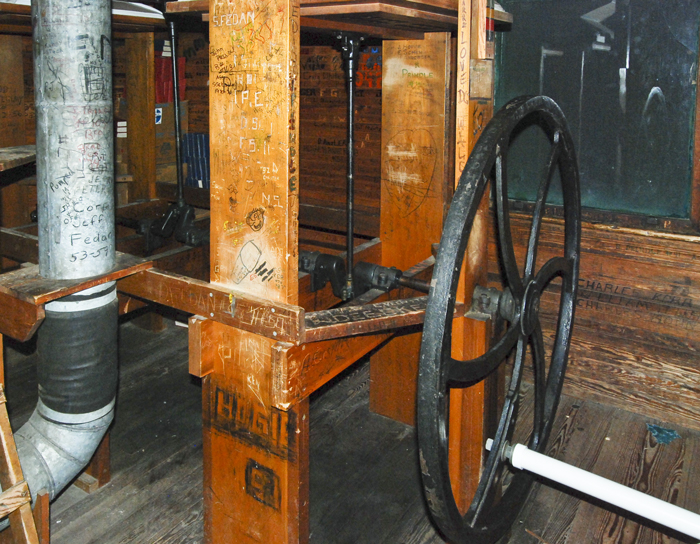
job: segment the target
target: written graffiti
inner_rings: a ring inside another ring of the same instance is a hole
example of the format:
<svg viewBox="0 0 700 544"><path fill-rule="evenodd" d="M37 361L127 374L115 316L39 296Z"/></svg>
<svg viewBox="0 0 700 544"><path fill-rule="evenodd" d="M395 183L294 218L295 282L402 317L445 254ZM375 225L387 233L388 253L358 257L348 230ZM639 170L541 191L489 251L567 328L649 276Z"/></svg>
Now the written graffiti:
<svg viewBox="0 0 700 544"><path fill-rule="evenodd" d="M382 173L382 180L390 197L395 203L402 216L405 217L416 211L423 203L429 194L437 161L437 147L431 133L426 129L406 129L399 132L390 138L385 148L385 156Z"/></svg>
<svg viewBox="0 0 700 544"><path fill-rule="evenodd" d="M252 459L248 459L246 466L245 477L245 483L246 493L259 502L276 510L280 510L281 504L281 495L280 480L278 475L273 470L258 463Z"/></svg>
<svg viewBox="0 0 700 544"><path fill-rule="evenodd" d="M581 278L579 282L579 299L594 300L605 303L638 308L649 308L649 302L658 305L673 306L683 308L693 308L693 299L689 297L668 293L655 292L649 293L643 293L636 289L607 282L602 282L595 280L588 280Z"/></svg>
<svg viewBox="0 0 700 544"><path fill-rule="evenodd" d="M282 249L290 218L282 216L281 210L289 207L288 193L297 191L298 154L296 109L299 98L295 75L298 68L297 51L284 45L290 42L289 35L298 31L293 7L273 1L262 5L239 7L217 0L212 7L212 25L210 56L212 98L211 105L212 118L218 117L222 127L226 125L226 143L217 140L216 132L212 132L212 199L222 198L225 203L222 232L225 242L214 258L213 275L221 274L226 281L240 286L248 292L265 295L282 288L289 265L286 260L293 249ZM273 332L296 328L297 324L266 309L251 311L247 310L235 316L252 327L280 325ZM216 181L215 169L223 167ZM237 225L242 223L250 229L241 230ZM219 148L225 151L220 157Z"/></svg>
<svg viewBox="0 0 700 544"><path fill-rule="evenodd" d="M295 461L295 453L296 431L297 425L295 412L286 412L273 407L266 407L257 400L240 394L235 391L226 391L216 386L214 390L214 412L212 420L212 427L220 432L234 437L247 444L261 449L276 457L286 460Z"/></svg>
<svg viewBox="0 0 700 544"><path fill-rule="evenodd" d="M248 12L236 13L213 14L212 19L213 26L236 26L234 27L244 26L248 24L253 24L255 19L255 14L252 10Z"/></svg>
<svg viewBox="0 0 700 544"><path fill-rule="evenodd" d="M400 300L368 305L307 313L305 319L307 329L316 328L326 325L331 325L345 323L353 323L385 318L405 316L412 313L423 312L425 308L427 297L416 297L416 298Z"/></svg>
<svg viewBox="0 0 700 544"><path fill-rule="evenodd" d="M253 329L280 331L288 334L294 331L297 324L296 320L292 315L280 312L274 308L263 306L258 307L246 310L242 309L237 309L235 317L239 319L242 325L246 325Z"/></svg>

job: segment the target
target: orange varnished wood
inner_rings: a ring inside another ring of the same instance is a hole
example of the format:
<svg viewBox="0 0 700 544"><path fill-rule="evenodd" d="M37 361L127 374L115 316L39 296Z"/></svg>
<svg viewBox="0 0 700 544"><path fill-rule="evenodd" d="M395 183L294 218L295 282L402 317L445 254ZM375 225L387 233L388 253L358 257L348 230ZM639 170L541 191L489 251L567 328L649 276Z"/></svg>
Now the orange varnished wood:
<svg viewBox="0 0 700 544"><path fill-rule="evenodd" d="M111 481L110 449L110 432L107 432L104 436L84 472L97 480L98 489Z"/></svg>
<svg viewBox="0 0 700 544"><path fill-rule="evenodd" d="M211 0L209 11L210 46L211 282L275 304L296 304L298 297L298 239L299 143L298 139L299 83L299 3L294 0L273 0L269 2ZM238 543L295 544L308 541L308 400L304 400L284 411L272 405L272 347L277 341L212 321L213 356L213 370L203 380L205 542Z"/></svg>
<svg viewBox="0 0 700 544"><path fill-rule="evenodd" d="M295 343L303 341L303 326L304 310L300 307L255 296L242 291L160 270L152 269L123 279L118 284L118 290L124 294L130 295L219 321L228 325L260 334L276 340L290 341Z"/></svg>
<svg viewBox="0 0 700 544"><path fill-rule="evenodd" d="M155 109L155 85L154 36L151 31L128 36L126 40L127 61L126 66L126 83L128 90L128 104L127 120L129 132L128 145L129 167L134 180L129 189L130 200L151 199L155 197L156 163L155 146L155 125L154 121Z"/></svg>
<svg viewBox="0 0 700 544"><path fill-rule="evenodd" d="M388 339L392 333L380 333L367 336L351 337L312 343L298 346L282 343L276 345L273 352L273 404L282 409L295 404L308 396L336 375Z"/></svg>
<svg viewBox="0 0 700 544"><path fill-rule="evenodd" d="M383 0L372 2L359 2L344 0L302 0L300 4L302 16L300 20L301 26L307 29L359 32L364 35L389 39L421 39L423 32L432 32L453 29L457 23L457 3L453 1L425 1ZM206 0L182 0L168 2L165 9L169 13L202 13L203 20L210 21L209 4Z"/></svg>
<svg viewBox="0 0 700 544"><path fill-rule="evenodd" d="M467 389L451 389L450 394L449 444L449 467L454 496L459 507L464 513L468 507L477 487L482 464L483 446L486 436L488 416L485 412L488 388L486 382L483 381ZM489 348L490 334L490 320L481 321L469 318L453 321L453 356L467 360L483 354Z"/></svg>
<svg viewBox="0 0 700 544"><path fill-rule="evenodd" d="M475 21L485 10L485 0L460 0L460 18L457 36L457 65L455 171L455 181L459 179L470 153L493 112L492 97L492 63L484 67L476 62L484 51L480 43L481 34ZM486 407L491 405L486 395L494 390L484 381L469 388L450 391L449 438L449 465L453 492L459 508L465 512L477 488L482 466L483 448L489 421ZM476 285L485 285L487 280L488 247L489 233L488 192L487 190L473 224L456 299L470 306L473 290ZM461 326L453 323L452 349L454 358L465 360L481 355L489 348L490 324L487 320L482 321L465 318ZM475 64L481 68L478 97L472 97L472 70ZM489 96L483 97L484 79L490 88Z"/></svg>
<svg viewBox="0 0 700 544"><path fill-rule="evenodd" d="M0 275L0 292L30 304L39 305L70 295L91 287L120 279L151 268L153 263L149 260L139 258L126 254L117 252L115 267L111 271L105 274L88 278L64 280L55 280L43 278L39 273L39 266L33 265L22 268Z"/></svg>
<svg viewBox="0 0 700 544"><path fill-rule="evenodd" d="M449 463L453 491L459 507L464 511L468 507L479 481L482 464L483 447L488 429L489 417L486 407L491 405L486 395L491 390L485 380L473 386L463 389L454 389L450 390ZM488 212L489 197L487 190L475 218L465 257L457 295L457 300L469 305L475 285L486 285L487 279L489 227L490 216ZM452 341L452 354L455 359L468 360L480 356L488 350L490 341L490 321L486 319L481 320L464 317L460 322L453 322Z"/></svg>
<svg viewBox="0 0 700 544"><path fill-rule="evenodd" d="M22 300L20 300L11 295L0 292L0 306L4 309L0 318L0 333L20 341L25 341L31 338L43 320L45 316L44 308Z"/></svg>
<svg viewBox="0 0 700 544"><path fill-rule="evenodd" d="M393 28L389 26L379 26L379 21L371 21L361 24L344 22L336 19L330 20L313 17L303 16L299 18L303 30L312 30L321 33L337 33L338 31L353 32L359 33L365 36L377 37L384 39L423 39L423 31L400 28Z"/></svg>
<svg viewBox="0 0 700 544"><path fill-rule="evenodd" d="M457 14L454 10L436 9L424 4L412 3L393 0L385 0L374 2L358 2L348 1L319 4L303 4L301 10L303 17L324 18L333 21L345 21L360 25L391 28L416 32L437 32L454 29L457 22Z"/></svg>
<svg viewBox="0 0 700 544"><path fill-rule="evenodd" d="M17 452L13 434L9 421L4 390L0 387L0 484L3 490L9 490L16 485L24 485L27 490L25 495L20 502L15 503L15 507L9 515L10 525L9 530L14 543L38 544L39 542L30 504L30 498L23 475Z"/></svg>
<svg viewBox="0 0 700 544"><path fill-rule="evenodd" d="M298 291L297 264L299 169L298 143L299 85L299 41L298 2L283 0L262 4L250 0L233 3L213 1L210 8L210 44L211 208L211 280L273 301L296 302ZM239 21L241 12L246 14L246 20L230 26L228 21ZM251 33L242 29L252 23L257 30Z"/></svg>
<svg viewBox="0 0 700 544"><path fill-rule="evenodd" d="M309 395L351 364L385 342L395 331L322 341L296 346L278 342L273 353L273 397L276 406L283 408ZM363 306L372 312L372 304L380 304L388 299L389 295L376 290L357 298L345 307L352 310ZM425 280L430 277L435 259L431 257L409 269L404 274L405 278ZM398 293L399 300L412 301L407 299L408 289L400 289ZM402 335L402 340L416 335ZM464 313L464 308L459 308L458 313Z"/></svg>
<svg viewBox="0 0 700 544"><path fill-rule="evenodd" d="M215 353L218 348L211 335L213 321L195 315L190 317L188 321L188 328L189 340L188 344L189 354L189 373L197 377L203 377L214 371L214 361Z"/></svg>
<svg viewBox="0 0 700 544"><path fill-rule="evenodd" d="M40 276L38 265L32 265L0 275L0 303L4 309L0 317L0 332L21 341L26 341L32 336L44 318L43 304L94 286L112 281L151 267L152 262L117 252L117 265L110 273L86 279L70 280L48 280Z"/></svg>
<svg viewBox="0 0 700 544"><path fill-rule="evenodd" d="M273 406L271 395L273 342L262 337L212 322L214 340L218 348L213 371L203 380L205 542L291 543L308 542L308 400L303 400L285 411Z"/></svg>
<svg viewBox="0 0 700 544"><path fill-rule="evenodd" d="M34 523L37 531L39 544L50 544L50 515L49 496L48 492L44 490L40 490L36 497L33 512Z"/></svg>
<svg viewBox="0 0 700 544"><path fill-rule="evenodd" d="M395 266L402 270L431 255L431 246L440 240L443 218L452 195L449 150L450 104L446 99L451 81L451 49L449 33L426 34L425 40L385 42L383 54L382 176L381 214L382 266ZM420 335L409 335L389 343L372 356L370 402L372 411L412 424L415 417L415 386Z"/></svg>

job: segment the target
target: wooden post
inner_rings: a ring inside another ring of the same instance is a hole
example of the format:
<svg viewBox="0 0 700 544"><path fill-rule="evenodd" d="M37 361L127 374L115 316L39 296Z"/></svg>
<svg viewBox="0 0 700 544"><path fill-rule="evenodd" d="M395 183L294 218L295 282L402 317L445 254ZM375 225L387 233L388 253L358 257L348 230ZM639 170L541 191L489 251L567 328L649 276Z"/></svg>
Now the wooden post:
<svg viewBox="0 0 700 544"><path fill-rule="evenodd" d="M5 387L5 374L4 353L4 335L0 334L0 386Z"/></svg>
<svg viewBox="0 0 700 544"><path fill-rule="evenodd" d="M460 0L459 9L457 60L455 177L457 181L477 140L493 113L493 73L492 60L484 59L494 51L485 42L486 0ZM487 408L493 405L489 396L495 389L486 380L467 389L450 391L449 467L456 501L462 512L467 509L477 488L483 461L483 445L489 431L490 415ZM470 307L473 290L476 285L486 286L488 261L489 222L488 191L487 191L474 222L456 299ZM490 321L464 318L453 323L453 357L464 360L477 357L488 351L490 339Z"/></svg>
<svg viewBox="0 0 700 544"><path fill-rule="evenodd" d="M298 296L298 99L299 9L297 0L243 1L210 1L211 250L211 280L263 298L296 304ZM217 346L210 366L214 370L203 379L205 541L227 543L297 543L308 541L308 399L284 412L271 405L272 367L271 351L274 340L215 323L208 331Z"/></svg>
<svg viewBox="0 0 700 544"><path fill-rule="evenodd" d="M126 65L126 80L128 107L127 117L129 166L134 180L129 189L130 201L155 198L156 161L155 148L155 92L154 39L153 33L146 32L130 34L126 39L127 60Z"/></svg>
<svg viewBox="0 0 700 544"><path fill-rule="evenodd" d="M431 255L432 244L439 242L445 213L452 194L451 160L448 156L451 120L449 94L451 75L451 42L449 33L426 34L425 40L387 41L383 47L382 165L381 214L382 265L406 269ZM371 373L370 406L373 411L409 424L414 422L418 354L421 334L412 334L390 342L371 358Z"/></svg>

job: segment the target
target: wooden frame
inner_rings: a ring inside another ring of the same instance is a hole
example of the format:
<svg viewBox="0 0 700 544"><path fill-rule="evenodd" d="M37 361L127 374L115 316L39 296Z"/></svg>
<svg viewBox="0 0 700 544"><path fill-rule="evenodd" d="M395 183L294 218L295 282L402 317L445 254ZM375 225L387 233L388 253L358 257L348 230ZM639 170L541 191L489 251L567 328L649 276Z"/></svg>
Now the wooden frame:
<svg viewBox="0 0 700 544"><path fill-rule="evenodd" d="M191 370L203 378L205 485L205 539L210 542L242 542L295 543L308 541L308 394L389 337L393 328L422 322L424 299L386 300L367 309L355 307L306 313L299 304L299 286L308 282L297 270L299 229L298 100L300 8L296 0L274 0L271 5L249 0L236 6L214 0L210 8L211 68L212 183L211 196L211 284L153 268L153 261L140 260L106 278L83 281L57 290L52 285L28 290L12 274L2 277L0 292L15 301L23 300L31 311L18 318L20 329L3 323L2 331L27 338L41 319L42 304L54 298L99 282L117 278L123 311L150 300L197 314L190 322ZM422 36L415 28L381 32L382 37L420 38L389 54L399 61L404 57L429 71L397 72L396 104L404 102L411 118L412 125L437 145L425 147L437 163L416 173L424 178L429 204L421 211L422 196L406 208L386 184L383 242L368 242L355 249L374 260L392 265L391 246L400 247L403 237L392 237L388 224L407 229L417 217L429 222L429 228L415 229L416 252L401 256L401 268L423 261L407 275L429 275L432 245L437 242L454 181L453 169L464 159L481 127L472 124L490 114L490 96L470 97L469 82L474 66L489 72L490 59L462 63L458 72L455 51L486 52L488 47L472 45L472 36L484 37L485 20L474 26L471 21L472 5L467 1L445 21L453 26L459 12L462 31L456 49L445 31ZM154 162L146 142L154 127L145 113L152 111L150 59L153 53L153 33L127 37L128 84L147 90L136 99L133 118L130 105L129 124L138 128L140 138L130 142L137 181L135 196L149 199L155 195ZM482 391L475 395L454 396L451 441L457 491L467 496L478 477L484 433L482 420L484 396ZM484 350L489 325L459 317L455 348L464 357ZM435 96L426 109L415 112L404 94L406 85L419 90L428 78L424 96ZM34 252L34 239L4 232L4 243L13 244L14 251ZM458 310L461 317L475 281L483 282L480 265L478 275L465 279ZM402 128L397 123L387 132L386 149L402 144ZM487 229L477 227L479 244L471 252L483 259ZM462 97L457 114L473 119L455 122L450 97ZM220 23L222 14L238 20L233 29ZM480 17L486 13L484 0L472 0ZM314 306L328 304L328 296L315 297ZM475 418L464 418L467 405L474 409ZM452 135L457 126L463 133L456 143ZM443 6L429 7L435 13L450 11ZM410 389L414 376L400 377ZM469 459L470 472L459 469ZM432 121L436 112L441 121L436 127ZM263 218L253 223L252 211ZM398 16L396 6L385 13ZM326 29L327 23L310 23Z"/></svg>

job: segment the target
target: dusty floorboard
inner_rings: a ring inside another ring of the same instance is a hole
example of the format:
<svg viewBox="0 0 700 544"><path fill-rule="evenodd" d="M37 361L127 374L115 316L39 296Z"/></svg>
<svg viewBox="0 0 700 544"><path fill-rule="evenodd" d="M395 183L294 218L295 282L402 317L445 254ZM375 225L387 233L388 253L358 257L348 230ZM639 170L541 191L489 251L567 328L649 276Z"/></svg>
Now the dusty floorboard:
<svg viewBox="0 0 700 544"><path fill-rule="evenodd" d="M120 327L120 383L115 424L112 433L112 482L91 495L71 486L52 504L51 519L52 544L110 543L196 543L202 541L202 475L201 388L199 382L187 374L187 331L171 324L162 333L150 333L128 323ZM368 412L369 366L358 365L320 392L311 403L311 544L438 544L443 542L427 518L418 476L414 429ZM665 424L595 403L564 397L550 443L549 455L700 512L700 433L675 428L681 438L661 445L647 428L647 423ZM547 485L536 484L508 540L515 544L659 543L692 542L631 519ZM28 346L21 353L9 346L6 363L8 403L14 429L29 417L36 402L35 358ZM527 419L531 404L525 400L521 414Z"/></svg>

